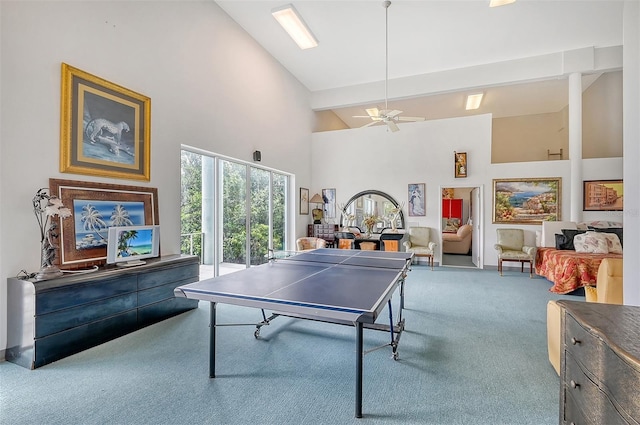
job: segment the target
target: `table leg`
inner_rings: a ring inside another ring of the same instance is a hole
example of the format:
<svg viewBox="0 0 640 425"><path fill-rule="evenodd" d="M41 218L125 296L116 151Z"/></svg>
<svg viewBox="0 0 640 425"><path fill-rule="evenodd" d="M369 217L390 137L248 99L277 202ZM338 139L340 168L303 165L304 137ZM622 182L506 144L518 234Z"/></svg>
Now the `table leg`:
<svg viewBox="0 0 640 425"><path fill-rule="evenodd" d="M356 399L355 414L356 418L362 418L362 400L363 378L363 322L356 322L355 326L356 330Z"/></svg>
<svg viewBox="0 0 640 425"><path fill-rule="evenodd" d="M210 342L209 347L210 351L209 368L209 374L210 378L215 378L215 356L216 334L216 303L211 301L210 306Z"/></svg>

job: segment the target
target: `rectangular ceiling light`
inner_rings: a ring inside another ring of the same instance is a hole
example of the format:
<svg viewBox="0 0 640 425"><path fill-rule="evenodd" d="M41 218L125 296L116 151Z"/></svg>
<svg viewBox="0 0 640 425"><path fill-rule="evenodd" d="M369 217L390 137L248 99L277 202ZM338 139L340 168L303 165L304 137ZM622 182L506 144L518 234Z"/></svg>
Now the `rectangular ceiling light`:
<svg viewBox="0 0 640 425"><path fill-rule="evenodd" d="M466 110L473 110L478 109L481 103L483 97L483 93L479 93L475 94L472 94L467 96L466 105Z"/></svg>
<svg viewBox="0 0 640 425"><path fill-rule="evenodd" d="M502 6L513 3L517 0L490 0L490 7L495 7Z"/></svg>
<svg viewBox="0 0 640 425"><path fill-rule="evenodd" d="M273 9L272 14L275 18L301 49L306 49L315 47L319 44L317 40L292 4L290 4Z"/></svg>

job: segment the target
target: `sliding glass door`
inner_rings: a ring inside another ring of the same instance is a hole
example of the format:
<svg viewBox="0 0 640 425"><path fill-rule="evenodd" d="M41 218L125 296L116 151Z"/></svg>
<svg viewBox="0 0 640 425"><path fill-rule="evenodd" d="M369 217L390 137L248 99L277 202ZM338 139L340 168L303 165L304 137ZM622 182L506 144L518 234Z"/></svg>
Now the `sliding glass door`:
<svg viewBox="0 0 640 425"><path fill-rule="evenodd" d="M182 150L182 208L181 212L182 230L182 252L200 255L203 266L200 274L208 277L227 273L267 262L269 249L280 250L286 249L288 197L290 177L286 174L248 164L241 161Z"/></svg>

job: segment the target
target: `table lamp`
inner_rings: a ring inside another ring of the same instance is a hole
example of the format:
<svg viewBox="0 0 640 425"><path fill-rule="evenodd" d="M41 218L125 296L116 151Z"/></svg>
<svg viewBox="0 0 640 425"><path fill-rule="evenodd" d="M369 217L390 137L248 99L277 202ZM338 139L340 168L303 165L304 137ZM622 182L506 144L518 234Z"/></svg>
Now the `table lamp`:
<svg viewBox="0 0 640 425"><path fill-rule="evenodd" d="M323 200L322 196L317 193L312 196L309 202L314 203L316 204L316 208L312 210L312 214L314 222L314 224L321 224L323 216L323 209L318 205L320 204L324 204L324 200Z"/></svg>

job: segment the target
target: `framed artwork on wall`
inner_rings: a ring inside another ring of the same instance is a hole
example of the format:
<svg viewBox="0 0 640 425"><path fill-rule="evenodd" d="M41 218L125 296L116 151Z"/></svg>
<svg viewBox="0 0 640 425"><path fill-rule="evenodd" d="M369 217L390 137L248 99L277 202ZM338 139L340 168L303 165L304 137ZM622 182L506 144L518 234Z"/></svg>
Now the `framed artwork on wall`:
<svg viewBox="0 0 640 425"><path fill-rule="evenodd" d="M584 181L583 196L583 211L623 211L623 180L595 180L593 181Z"/></svg>
<svg viewBox="0 0 640 425"><path fill-rule="evenodd" d="M49 179L50 193L59 197L65 206L71 209L72 216L59 223L60 235L60 252L57 257L60 269L75 269L95 265L103 265L106 261L108 233L108 228L112 226L155 225L159 224L157 188L129 186L67 180Z"/></svg>
<svg viewBox="0 0 640 425"><path fill-rule="evenodd" d="M300 187L300 197L299 214L302 215L308 215L309 213L309 189Z"/></svg>
<svg viewBox="0 0 640 425"><path fill-rule="evenodd" d="M561 178L534 178L512 179L493 179L493 223L526 224L540 224L544 221L561 221Z"/></svg>
<svg viewBox="0 0 640 425"><path fill-rule="evenodd" d="M330 189L322 189L322 195L324 203L324 219L332 219L336 218L336 188Z"/></svg>
<svg viewBox="0 0 640 425"><path fill-rule="evenodd" d="M61 99L61 119L60 172L146 181L150 181L150 98L63 63L62 68Z"/></svg>
<svg viewBox="0 0 640 425"><path fill-rule="evenodd" d="M454 158L455 178L466 178L468 170L467 163L467 152L454 152Z"/></svg>
<svg viewBox="0 0 640 425"><path fill-rule="evenodd" d="M426 214L425 187L425 183L419 183L415 184L408 184L408 208L409 216L425 216Z"/></svg>

